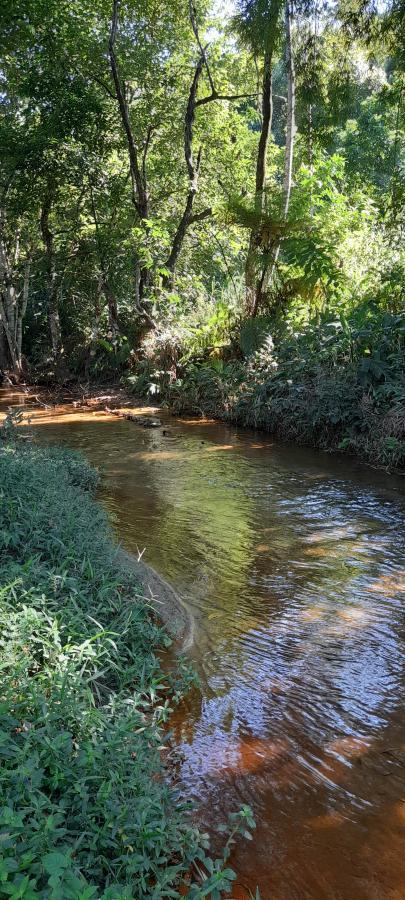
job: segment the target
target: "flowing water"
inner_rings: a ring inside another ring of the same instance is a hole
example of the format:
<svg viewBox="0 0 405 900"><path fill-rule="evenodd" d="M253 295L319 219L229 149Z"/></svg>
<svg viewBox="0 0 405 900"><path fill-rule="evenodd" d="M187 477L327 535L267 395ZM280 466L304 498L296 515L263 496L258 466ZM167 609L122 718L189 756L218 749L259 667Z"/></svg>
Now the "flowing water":
<svg viewBox="0 0 405 900"><path fill-rule="evenodd" d="M201 692L194 691L174 717L173 728L182 755L181 772L184 793L198 802L200 818L213 834L229 812L244 803L252 805L258 825L252 842L239 841L231 862L239 876L232 896L242 898L259 886L262 900L372 900L405 898L405 743L404 688L405 508L402 479L319 453L277 444L266 436L200 420L178 420L165 416L165 429L147 430L131 422L98 413L82 413L66 406L34 414L39 441L61 442L84 452L103 474L102 498L126 549L144 552L144 558L172 583L186 601L195 619L195 642L189 653L201 679Z"/></svg>

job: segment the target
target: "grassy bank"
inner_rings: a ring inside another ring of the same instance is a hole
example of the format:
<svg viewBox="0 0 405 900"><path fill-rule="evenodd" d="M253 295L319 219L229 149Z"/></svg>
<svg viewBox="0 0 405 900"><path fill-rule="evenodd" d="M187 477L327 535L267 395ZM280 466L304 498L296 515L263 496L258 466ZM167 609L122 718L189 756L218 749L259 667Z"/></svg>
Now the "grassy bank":
<svg viewBox="0 0 405 900"><path fill-rule="evenodd" d="M133 898L220 897L232 878L222 859L214 863L206 857L206 840L191 824L187 813L165 776L162 731L171 704L187 685L187 676L180 672L168 678L162 671L156 653L169 640L146 603L134 578L117 570L115 549L104 513L91 497L98 477L79 456L69 452L12 443L0 448L0 579L1 702L0 709L1 802L0 825L0 895L16 898L100 898L114 900ZM196 865L206 873L205 882L195 876Z"/></svg>
<svg viewBox="0 0 405 900"><path fill-rule="evenodd" d="M226 346L198 348L187 354L187 343L171 351L174 359L181 360L167 372L170 364L170 348L157 346L155 356L146 361L140 375L132 380L134 391L166 400L175 413L211 416L244 426L262 429L282 440L358 457L375 466L396 469L405 466L405 317L371 312L368 308L348 319L327 320L322 324L307 325L302 331L285 326L279 327L265 317L245 321L235 327Z"/></svg>

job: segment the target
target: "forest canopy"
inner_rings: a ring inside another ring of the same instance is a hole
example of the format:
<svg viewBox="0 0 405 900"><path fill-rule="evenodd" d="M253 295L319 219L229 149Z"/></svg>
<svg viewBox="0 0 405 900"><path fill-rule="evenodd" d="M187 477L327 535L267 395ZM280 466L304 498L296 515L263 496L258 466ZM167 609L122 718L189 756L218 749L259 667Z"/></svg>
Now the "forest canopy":
<svg viewBox="0 0 405 900"><path fill-rule="evenodd" d="M393 338L396 353L403 334L401 231L403 224L401 152L403 145L403 100L402 13L399 2L291 0L238 0L225 4L186 0L17 0L2 7L0 162L0 361L3 371L59 378L131 373L153 355L158 370L172 367L171 379L178 377L177 361L230 342L233 356L246 358L270 336L272 340L325 327L356 335L364 329ZM373 340L368 338L355 351L361 357L373 355ZM386 363L379 343L375 366Z"/></svg>

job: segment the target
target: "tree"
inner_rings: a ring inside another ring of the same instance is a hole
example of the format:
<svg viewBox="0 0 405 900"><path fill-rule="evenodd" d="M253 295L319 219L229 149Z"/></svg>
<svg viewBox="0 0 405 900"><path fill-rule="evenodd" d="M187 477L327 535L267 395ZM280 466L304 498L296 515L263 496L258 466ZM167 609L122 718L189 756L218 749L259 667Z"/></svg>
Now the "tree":
<svg viewBox="0 0 405 900"><path fill-rule="evenodd" d="M261 300L267 265L263 266L258 256L262 247L261 216L264 210L267 174L267 156L269 139L271 134L273 111L273 96L272 87L274 54L279 33L279 18L282 5L280 0L248 0L241 4L240 13L235 22L242 37L250 46L255 58L262 56L261 102L261 125L256 164L254 208L257 220L251 231L245 269L247 312L253 316L257 314Z"/></svg>
<svg viewBox="0 0 405 900"><path fill-rule="evenodd" d="M117 360L139 352L146 332L193 315L224 300L232 310L245 289L244 315L287 313L305 294L308 311L315 296L336 303L339 271L358 288L363 265L355 265L346 223L362 221L369 245L388 246L395 272L401 191L400 149L403 86L397 38L398 12L395 4L381 14L354 0L325 8L310 0L240 0L238 15L229 22L202 1L197 8L180 0L73 0L69 3L17 0L2 11L2 91L0 95L1 284L3 368L21 368L25 346L55 374L67 358L73 367L100 364L104 353Z"/></svg>

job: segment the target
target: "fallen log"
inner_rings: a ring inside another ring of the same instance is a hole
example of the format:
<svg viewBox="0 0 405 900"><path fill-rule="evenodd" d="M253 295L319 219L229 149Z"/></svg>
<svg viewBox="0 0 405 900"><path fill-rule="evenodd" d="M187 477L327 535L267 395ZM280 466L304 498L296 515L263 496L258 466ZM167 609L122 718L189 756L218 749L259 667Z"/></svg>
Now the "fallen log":
<svg viewBox="0 0 405 900"><path fill-rule="evenodd" d="M112 409L108 407L105 407L105 411L111 414L125 419L141 426L145 428L157 428L162 426L162 423L160 419L154 418L147 416L143 416L117 409Z"/></svg>

